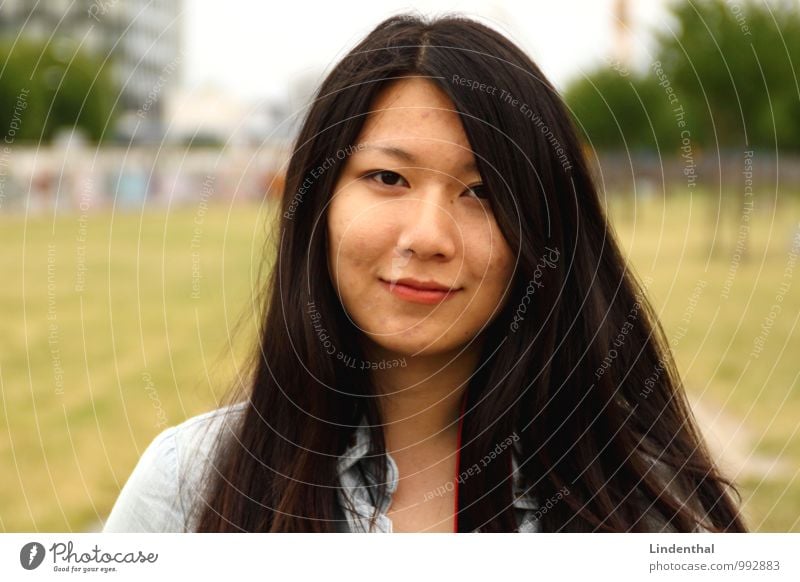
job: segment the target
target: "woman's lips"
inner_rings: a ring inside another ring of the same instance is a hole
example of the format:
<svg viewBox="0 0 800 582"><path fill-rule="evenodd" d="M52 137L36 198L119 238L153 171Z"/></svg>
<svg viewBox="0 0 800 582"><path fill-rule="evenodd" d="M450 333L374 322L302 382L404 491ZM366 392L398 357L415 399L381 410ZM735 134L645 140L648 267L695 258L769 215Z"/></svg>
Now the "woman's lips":
<svg viewBox="0 0 800 582"><path fill-rule="evenodd" d="M459 289L451 290L447 291L443 290L419 289L400 283L390 283L381 279L380 282L385 289L399 298L411 302L425 304L435 304L450 298L461 290Z"/></svg>

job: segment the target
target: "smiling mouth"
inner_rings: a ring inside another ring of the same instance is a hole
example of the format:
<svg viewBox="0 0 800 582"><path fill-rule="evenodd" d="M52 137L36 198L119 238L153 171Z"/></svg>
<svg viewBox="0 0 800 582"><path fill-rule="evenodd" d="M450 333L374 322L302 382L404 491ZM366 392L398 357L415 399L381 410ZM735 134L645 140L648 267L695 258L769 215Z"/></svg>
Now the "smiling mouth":
<svg viewBox="0 0 800 582"><path fill-rule="evenodd" d="M424 304L436 304L451 298L461 290L460 288L450 289L440 286L436 286L440 288L424 288L416 287L410 284L397 281L390 282L380 278L381 285L389 292L401 299L410 302Z"/></svg>

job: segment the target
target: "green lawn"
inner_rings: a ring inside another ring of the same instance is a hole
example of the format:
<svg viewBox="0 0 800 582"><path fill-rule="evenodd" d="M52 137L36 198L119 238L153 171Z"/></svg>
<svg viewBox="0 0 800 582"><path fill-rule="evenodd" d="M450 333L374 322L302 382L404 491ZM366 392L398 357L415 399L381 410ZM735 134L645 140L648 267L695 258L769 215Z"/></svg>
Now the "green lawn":
<svg viewBox="0 0 800 582"><path fill-rule="evenodd" d="M105 518L140 453L161 428L213 407L234 378L243 353L254 336L255 319L245 317L231 349L231 331L238 318L252 311L250 301L267 220L265 207L219 205L200 215L197 207L112 215L108 212L91 213L85 221L86 243L76 241L82 225L78 214L30 218L0 216L0 267L6 279L0 287L0 391L2 398L0 457L4 469L0 487L0 531L86 531ZM751 526L761 531L800 531L800 440L796 434L800 412L798 380L800 341L794 331L800 311L799 270L756 359L748 357L783 280L792 233L800 217L800 203L784 202L774 211L765 205L752 217L748 258L737 265L727 298L720 297L729 274L740 218L729 211L719 225L713 257L709 257L716 209L700 199L675 198L636 203L616 199L610 212L621 241L640 277L652 276L651 296L669 337L675 339L675 352L691 396L729 422L740 450L782 463L784 471L762 476L751 470L740 483ZM683 332L679 329L699 280L705 282ZM79 266L86 267L84 290L75 291Z"/></svg>
<svg viewBox="0 0 800 582"><path fill-rule="evenodd" d="M104 519L142 450L167 422L169 426L214 406L234 377L245 346L254 336L253 320L244 319L237 336L232 335L237 319L246 312L264 237L265 211L256 206L212 207L204 214L196 208L111 215L109 211L88 216L84 259L76 239L81 227L78 215L28 219L0 216L0 265L6 281L0 288L0 337L3 343L0 360L3 406L0 431L0 457L4 469L0 487L0 527L4 530L84 531ZM85 289L76 293L78 265L85 259ZM58 330L51 348L48 325L54 308ZM54 356L60 357L63 381L56 382Z"/></svg>
<svg viewBox="0 0 800 582"><path fill-rule="evenodd" d="M640 278L651 277L650 296L673 348L690 399L702 405L707 414L698 418L716 419L720 427L713 436L720 450L740 461L735 465L745 467L738 480L749 525L757 531L800 531L800 392L798 355L800 351L800 255L792 268L789 250L799 251L800 199L786 196L775 205L773 193L755 197L754 213L745 222L738 206L721 208L713 197L676 197L635 204L615 198L610 214L623 247ZM737 261L736 248L746 230L746 253ZM772 304L781 305L777 317L769 318ZM769 319L766 334L761 327ZM753 353L760 341L762 351Z"/></svg>

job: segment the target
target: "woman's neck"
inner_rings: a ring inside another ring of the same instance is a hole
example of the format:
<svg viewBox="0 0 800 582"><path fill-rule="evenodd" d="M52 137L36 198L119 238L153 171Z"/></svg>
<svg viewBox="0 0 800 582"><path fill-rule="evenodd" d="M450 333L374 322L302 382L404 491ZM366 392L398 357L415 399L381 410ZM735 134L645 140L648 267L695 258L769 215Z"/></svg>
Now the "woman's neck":
<svg viewBox="0 0 800 582"><path fill-rule="evenodd" d="M405 357L406 365L371 371L371 378L379 397L379 404L383 418L386 447L389 452L416 446L427 447L453 443L457 437L462 400L479 360L480 346L474 343L459 354L453 353L430 356ZM395 355L373 348L372 353L388 360L396 359Z"/></svg>

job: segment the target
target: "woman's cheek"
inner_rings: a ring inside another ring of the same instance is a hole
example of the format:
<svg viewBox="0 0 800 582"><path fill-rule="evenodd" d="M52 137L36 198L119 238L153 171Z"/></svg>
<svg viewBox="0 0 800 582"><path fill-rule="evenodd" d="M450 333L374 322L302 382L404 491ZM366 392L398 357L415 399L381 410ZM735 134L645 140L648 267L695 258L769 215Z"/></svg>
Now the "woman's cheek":
<svg viewBox="0 0 800 582"><path fill-rule="evenodd" d="M495 236L489 237L481 244L483 251L479 265L476 265L475 276L476 280L480 281L477 293L481 295L480 300L481 304L490 305L492 309L501 308L508 299L508 294L510 290L510 282L513 272L513 262L514 258L505 240L498 232Z"/></svg>
<svg viewBox="0 0 800 582"><path fill-rule="evenodd" d="M385 213L380 212L376 209L365 209L363 205L357 204L352 204L348 203L335 209L332 232L333 253L339 253L334 258L334 264L338 263L341 268L356 269L360 270L368 268L372 270L377 267L380 257L386 253L387 245L391 245L391 234L392 230L386 220Z"/></svg>
<svg viewBox="0 0 800 582"><path fill-rule="evenodd" d="M481 226L476 225L467 231L474 234L470 239L470 246L465 257L473 257L473 272L478 279L494 281L504 277L510 269L512 258L508 245L496 224L488 225L484 222Z"/></svg>
<svg viewBox="0 0 800 582"><path fill-rule="evenodd" d="M354 236L352 228L352 217L350 213L350 206L347 191L337 192L329 208L328 220L329 240L329 263L334 280L340 285L346 280L349 270L347 266L349 259L349 250L348 240Z"/></svg>

